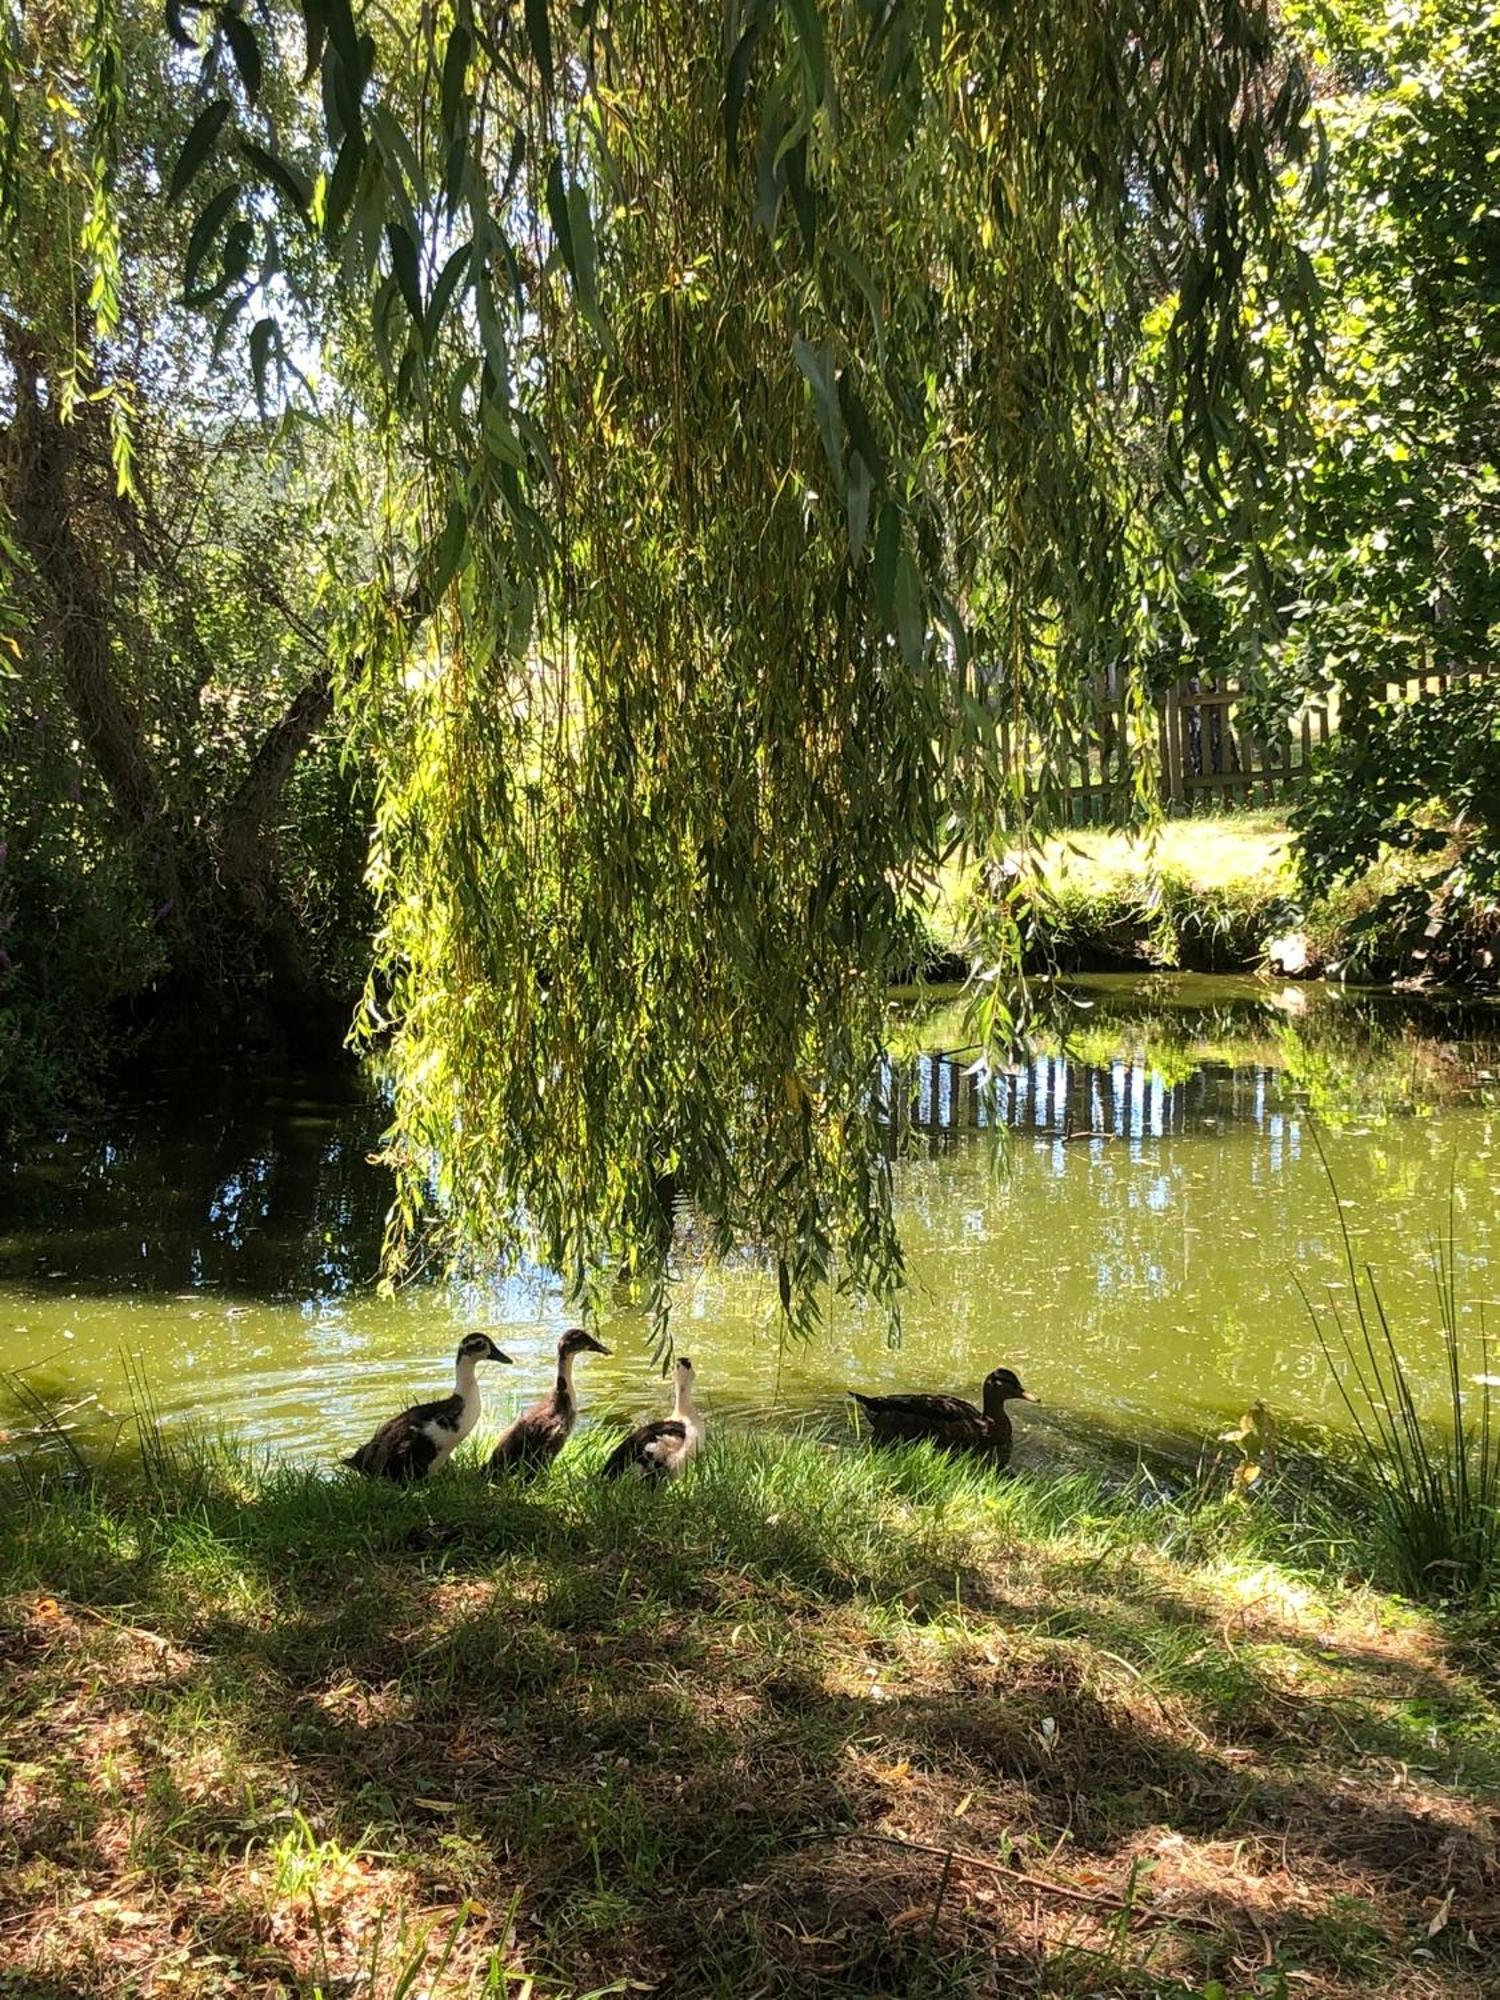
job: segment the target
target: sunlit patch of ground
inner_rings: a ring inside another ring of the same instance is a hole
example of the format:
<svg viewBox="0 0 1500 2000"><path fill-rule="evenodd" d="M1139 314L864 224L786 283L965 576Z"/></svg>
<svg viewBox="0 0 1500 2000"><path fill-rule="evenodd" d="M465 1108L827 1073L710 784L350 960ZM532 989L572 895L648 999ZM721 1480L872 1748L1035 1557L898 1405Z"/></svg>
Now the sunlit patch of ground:
<svg viewBox="0 0 1500 2000"><path fill-rule="evenodd" d="M419 1496L213 1466L184 1470L182 1491L15 1497L0 1533L4 1789L0 1796L0 1995L50 1996L580 1996L606 1990L690 1996L1056 1995L1379 1994L1473 2000L1493 1991L1500 1722L1489 1691L1433 1618L1290 1557L1275 1520L1246 1508L1143 1509L1086 1481L999 1482L916 1455L905 1463L786 1443L715 1451L683 1489L657 1495L599 1487L586 1449L530 1493L497 1495L461 1471Z"/></svg>

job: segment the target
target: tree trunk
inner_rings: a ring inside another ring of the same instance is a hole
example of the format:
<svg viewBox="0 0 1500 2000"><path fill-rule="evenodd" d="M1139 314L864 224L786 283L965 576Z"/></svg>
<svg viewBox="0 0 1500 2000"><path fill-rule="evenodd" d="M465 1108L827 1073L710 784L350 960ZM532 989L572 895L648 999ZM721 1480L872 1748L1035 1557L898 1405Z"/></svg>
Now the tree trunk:
<svg viewBox="0 0 1500 2000"><path fill-rule="evenodd" d="M333 709L332 673L326 667L301 689L264 737L221 817L216 846L221 878L239 913L254 933L271 982L278 1018L294 1053L309 1055L341 1046L349 1025L350 1006L332 993L308 952L302 931L282 889L269 819L296 761Z"/></svg>

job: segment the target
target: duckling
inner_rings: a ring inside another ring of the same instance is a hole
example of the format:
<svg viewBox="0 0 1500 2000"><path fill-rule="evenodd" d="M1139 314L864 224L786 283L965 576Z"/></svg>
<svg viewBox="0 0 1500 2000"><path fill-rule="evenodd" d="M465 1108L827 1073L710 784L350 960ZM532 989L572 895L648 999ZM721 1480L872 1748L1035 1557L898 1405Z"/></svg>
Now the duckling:
<svg viewBox="0 0 1500 2000"><path fill-rule="evenodd" d="M928 1440L942 1449L983 1454L999 1469L1009 1463L1013 1442L1012 1424L1003 1407L1008 1400L1032 1400L1011 1368L999 1367L986 1376L982 1389L983 1411L960 1397L938 1394L872 1396L850 1391L867 1417L873 1441L883 1444Z"/></svg>
<svg viewBox="0 0 1500 2000"><path fill-rule="evenodd" d="M680 1477L698 1454L705 1436L704 1418L695 1409L693 1395L695 1375L691 1361L684 1357L676 1363L674 1412L670 1418L647 1422L634 1429L616 1446L602 1466L602 1477L615 1478L632 1469L653 1483Z"/></svg>
<svg viewBox="0 0 1500 2000"><path fill-rule="evenodd" d="M533 1476L543 1470L558 1456L574 1425L578 1411L572 1385L572 1370L576 1356L584 1351L608 1355L611 1351L582 1328L567 1329L558 1342L556 1382L551 1392L523 1411L500 1437L488 1462L487 1471L491 1480L506 1474Z"/></svg>
<svg viewBox="0 0 1500 2000"><path fill-rule="evenodd" d="M447 1461L453 1450L472 1431L480 1415L481 1401L475 1364L483 1359L506 1363L511 1359L484 1333L473 1333L461 1340L456 1353L454 1391L450 1396L414 1405L380 1426L368 1442L341 1463L367 1476L402 1483L424 1480Z"/></svg>

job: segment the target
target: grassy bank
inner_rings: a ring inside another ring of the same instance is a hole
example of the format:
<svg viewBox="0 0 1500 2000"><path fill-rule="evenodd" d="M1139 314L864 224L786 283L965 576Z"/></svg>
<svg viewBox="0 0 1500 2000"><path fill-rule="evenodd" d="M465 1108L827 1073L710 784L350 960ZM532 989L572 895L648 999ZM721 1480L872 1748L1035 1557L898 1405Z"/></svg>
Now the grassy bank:
<svg viewBox="0 0 1500 2000"><path fill-rule="evenodd" d="M1051 840L1036 856L1024 857L1024 882L1030 893L1028 958L1033 967L1083 971L1150 967L1214 971L1254 968L1263 962L1266 939L1293 922L1296 907L1290 836L1283 813L1268 809L1166 822L1151 835L1085 828ZM996 912L997 886L981 870L967 879L942 884L935 907L934 932L953 949L965 940L982 942Z"/></svg>
<svg viewBox="0 0 1500 2000"><path fill-rule="evenodd" d="M721 1440L684 1487L659 1494L599 1485L589 1439L538 1489L495 1494L464 1467L415 1495L203 1453L104 1486L7 1491L0 1539L5 1768L0 1811L0 1994L85 1995L662 1995L1475 1995L1490 1991L1500 1717L1486 1685L1435 1620L1341 1577L1353 1548L1249 1506L1114 1494L1087 1479L999 1480L916 1453L887 1459L804 1441Z"/></svg>

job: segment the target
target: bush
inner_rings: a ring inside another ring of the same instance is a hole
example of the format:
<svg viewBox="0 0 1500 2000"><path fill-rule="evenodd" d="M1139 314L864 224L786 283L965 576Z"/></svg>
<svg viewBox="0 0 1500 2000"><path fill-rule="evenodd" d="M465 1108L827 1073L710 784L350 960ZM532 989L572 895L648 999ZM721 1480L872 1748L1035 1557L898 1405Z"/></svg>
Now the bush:
<svg viewBox="0 0 1500 2000"><path fill-rule="evenodd" d="M1352 716L1322 755L1292 816L1299 882L1309 901L1310 929L1345 971L1368 977L1411 973L1487 982L1493 979L1500 940L1500 679L1466 682L1410 703L1377 703Z"/></svg>

